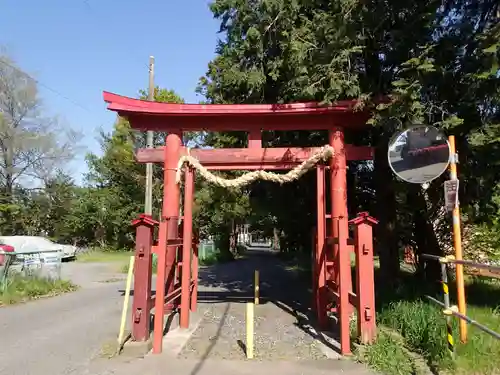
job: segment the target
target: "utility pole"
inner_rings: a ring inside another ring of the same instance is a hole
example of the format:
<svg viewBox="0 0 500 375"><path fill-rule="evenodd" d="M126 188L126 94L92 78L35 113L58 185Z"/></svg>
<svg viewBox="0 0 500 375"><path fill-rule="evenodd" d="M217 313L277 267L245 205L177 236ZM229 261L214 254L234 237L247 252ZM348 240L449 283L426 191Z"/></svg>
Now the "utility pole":
<svg viewBox="0 0 500 375"><path fill-rule="evenodd" d="M145 214L152 215L152 207L153 173L153 163L146 163L146 178L145 201ZM150 55L149 62L149 80L148 101L154 101L154 57ZM146 148L153 148L153 131L147 131Z"/></svg>

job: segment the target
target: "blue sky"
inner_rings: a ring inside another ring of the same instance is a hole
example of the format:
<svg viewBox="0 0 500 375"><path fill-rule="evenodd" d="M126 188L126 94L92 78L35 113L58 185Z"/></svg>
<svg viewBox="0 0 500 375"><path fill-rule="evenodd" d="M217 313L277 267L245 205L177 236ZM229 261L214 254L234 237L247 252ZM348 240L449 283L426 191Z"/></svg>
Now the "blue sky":
<svg viewBox="0 0 500 375"><path fill-rule="evenodd" d="M111 130L115 118L114 114L106 110L101 96L104 90L135 97L139 89L148 87L148 62L150 54L155 57L155 83L160 86L176 90L188 103L202 100L194 92L199 77L205 73L209 61L214 57L217 38L218 22L214 20L208 6L210 0L12 0L1 0L0 44L22 69L40 81L40 94L48 114L60 116L61 120L85 135L81 142L87 151L99 152L99 145L96 139L99 129ZM83 151L69 169L78 183L86 169Z"/></svg>

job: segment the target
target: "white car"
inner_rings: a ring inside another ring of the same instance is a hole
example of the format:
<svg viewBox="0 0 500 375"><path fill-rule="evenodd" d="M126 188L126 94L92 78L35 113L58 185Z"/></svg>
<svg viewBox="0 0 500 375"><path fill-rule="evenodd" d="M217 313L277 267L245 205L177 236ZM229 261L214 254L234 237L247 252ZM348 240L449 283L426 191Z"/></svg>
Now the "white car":
<svg viewBox="0 0 500 375"><path fill-rule="evenodd" d="M61 252L61 259L71 259L76 256L77 248L76 246L70 245L58 244L44 237L38 236L0 236L0 243L13 246L17 254L30 253L48 253Z"/></svg>

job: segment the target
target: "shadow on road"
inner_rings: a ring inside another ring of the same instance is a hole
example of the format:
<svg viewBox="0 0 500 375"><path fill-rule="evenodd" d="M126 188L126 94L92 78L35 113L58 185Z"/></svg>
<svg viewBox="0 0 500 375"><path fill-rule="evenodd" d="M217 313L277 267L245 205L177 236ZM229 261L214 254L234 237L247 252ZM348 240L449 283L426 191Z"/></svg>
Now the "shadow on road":
<svg viewBox="0 0 500 375"><path fill-rule="evenodd" d="M227 316L229 312L230 305L228 304L225 308L224 313L218 326L217 332L216 333L214 337L209 346L203 354L199 361L191 372L190 375L194 375L198 374L201 369L202 369L203 365L208 358L211 352L215 346L221 334L222 328L224 326Z"/></svg>

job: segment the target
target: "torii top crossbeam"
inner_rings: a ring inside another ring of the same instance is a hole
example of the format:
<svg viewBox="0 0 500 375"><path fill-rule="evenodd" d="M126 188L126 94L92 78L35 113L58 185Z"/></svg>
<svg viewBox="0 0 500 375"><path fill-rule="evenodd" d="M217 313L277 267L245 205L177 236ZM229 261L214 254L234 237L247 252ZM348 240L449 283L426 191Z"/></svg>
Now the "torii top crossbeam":
<svg viewBox="0 0 500 375"><path fill-rule="evenodd" d="M198 131L202 130L221 131L279 130L319 130L337 128L361 129L366 127L366 122L369 117L367 112L355 110L356 100L350 100L339 101L335 105L321 106L317 102L284 104L181 104L161 103L141 100L104 92L104 99L108 104L108 109L116 112L121 116L128 118L133 129L144 130L167 131L171 129L179 129L185 131Z"/></svg>

